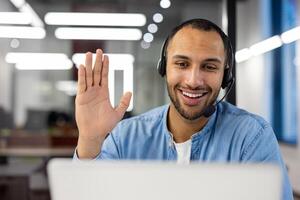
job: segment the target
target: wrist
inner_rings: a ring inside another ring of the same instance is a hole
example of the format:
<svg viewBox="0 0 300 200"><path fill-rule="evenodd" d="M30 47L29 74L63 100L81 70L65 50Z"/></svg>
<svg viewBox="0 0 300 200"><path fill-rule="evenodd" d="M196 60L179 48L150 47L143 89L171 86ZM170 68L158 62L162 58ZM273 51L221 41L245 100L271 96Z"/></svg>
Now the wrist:
<svg viewBox="0 0 300 200"><path fill-rule="evenodd" d="M83 159L92 159L96 157L99 154L101 150L102 144L104 140L100 139L90 139L84 138L79 136L77 146L77 152L78 158Z"/></svg>

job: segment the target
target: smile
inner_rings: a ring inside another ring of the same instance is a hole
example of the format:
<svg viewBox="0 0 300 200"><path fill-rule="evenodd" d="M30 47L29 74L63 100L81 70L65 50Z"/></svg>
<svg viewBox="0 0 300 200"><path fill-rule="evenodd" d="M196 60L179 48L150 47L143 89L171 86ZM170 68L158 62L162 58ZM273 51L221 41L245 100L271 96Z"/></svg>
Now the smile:
<svg viewBox="0 0 300 200"><path fill-rule="evenodd" d="M192 93L184 91L181 90L181 93L185 96L191 98L196 98L194 99L199 98L200 98L207 94L207 92L204 92Z"/></svg>
<svg viewBox="0 0 300 200"><path fill-rule="evenodd" d="M203 99L206 94L207 96L208 92L206 91L184 91L180 89L179 89L181 96L182 94L182 99L184 104L190 106L196 106L200 104L204 99Z"/></svg>

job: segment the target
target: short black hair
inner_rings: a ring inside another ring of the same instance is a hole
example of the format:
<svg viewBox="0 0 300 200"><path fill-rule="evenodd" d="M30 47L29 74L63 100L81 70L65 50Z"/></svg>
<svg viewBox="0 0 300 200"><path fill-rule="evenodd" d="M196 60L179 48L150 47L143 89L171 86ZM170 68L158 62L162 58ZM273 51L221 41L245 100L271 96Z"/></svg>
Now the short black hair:
<svg viewBox="0 0 300 200"><path fill-rule="evenodd" d="M227 35L223 32L221 28L214 23L208 20L199 18L195 18L197 19L192 19L184 22L173 29L169 35L167 39L163 48L165 58L167 59L167 50L169 43L178 31L184 28L185 27L189 27L204 31L213 31L217 32L220 36L223 42L223 44L226 56L225 61L225 67L228 66L228 67L232 66L232 63L234 58L231 43Z"/></svg>

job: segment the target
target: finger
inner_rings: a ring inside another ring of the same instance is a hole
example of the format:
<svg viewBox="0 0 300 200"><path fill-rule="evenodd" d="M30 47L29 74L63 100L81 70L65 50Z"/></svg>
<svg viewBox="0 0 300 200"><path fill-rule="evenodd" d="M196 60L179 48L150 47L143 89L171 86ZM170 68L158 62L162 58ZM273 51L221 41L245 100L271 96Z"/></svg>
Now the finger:
<svg viewBox="0 0 300 200"><path fill-rule="evenodd" d="M86 55L85 63L86 73L86 80L87 88L92 86L93 84L92 68L92 54L91 52L87 52Z"/></svg>
<svg viewBox="0 0 300 200"><path fill-rule="evenodd" d="M107 55L104 55L103 62L102 70L101 75L101 86L108 87L108 81L109 65L109 60Z"/></svg>
<svg viewBox="0 0 300 200"><path fill-rule="evenodd" d="M80 65L78 71L78 82L77 91L77 95L81 94L86 91L86 83L85 68L83 65Z"/></svg>
<svg viewBox="0 0 300 200"><path fill-rule="evenodd" d="M93 79L94 81L93 80L94 85L100 85L101 76L102 64L102 57L103 53L101 49L97 49L96 54L96 58L94 67L93 72Z"/></svg>
<svg viewBox="0 0 300 200"><path fill-rule="evenodd" d="M116 110L119 116L119 118L121 118L125 115L124 114L129 106L132 94L131 92L126 92L121 98L119 105L117 106Z"/></svg>

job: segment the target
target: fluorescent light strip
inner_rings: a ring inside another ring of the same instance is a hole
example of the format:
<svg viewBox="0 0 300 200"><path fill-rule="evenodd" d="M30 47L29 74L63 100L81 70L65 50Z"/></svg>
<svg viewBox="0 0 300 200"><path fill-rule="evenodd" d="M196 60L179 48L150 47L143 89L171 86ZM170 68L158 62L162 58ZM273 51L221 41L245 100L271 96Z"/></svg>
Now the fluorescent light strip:
<svg viewBox="0 0 300 200"><path fill-rule="evenodd" d="M19 10L24 13L27 13L32 16L32 20L31 25L35 27L44 27L44 23L43 22L39 17L37 14L28 3L25 3Z"/></svg>
<svg viewBox="0 0 300 200"><path fill-rule="evenodd" d="M31 25L35 27L44 27L44 23L43 22L39 17L37 14L28 3L24 0L10 0L10 1L20 12L29 14L31 17Z"/></svg>
<svg viewBox="0 0 300 200"><path fill-rule="evenodd" d="M252 55L251 50L250 52L249 48L245 48L245 49L240 50L236 52L235 57L237 63L243 62L244 61L250 58Z"/></svg>
<svg viewBox="0 0 300 200"><path fill-rule="evenodd" d="M279 47L282 45L282 42L279 36L277 35L275 36L274 36L265 40L255 44L250 47L250 49L251 53L255 56L270 51Z"/></svg>
<svg viewBox="0 0 300 200"><path fill-rule="evenodd" d="M59 39L63 39L82 40L140 40L142 36L142 34L141 30L133 28L57 28L55 31L55 36Z"/></svg>
<svg viewBox="0 0 300 200"><path fill-rule="evenodd" d="M110 66L118 66L123 64L126 65L132 65L134 62L134 56L131 54L103 54L106 55L110 58L109 59ZM74 53L72 57L72 61L74 62L77 67L79 67L80 64L84 64L85 62L85 55L87 54L81 53ZM93 54L93 64L94 64L96 56L96 54Z"/></svg>
<svg viewBox="0 0 300 200"><path fill-rule="evenodd" d="M300 26L296 27L285 32L281 34L281 38L284 44L285 43L290 43L300 39Z"/></svg>
<svg viewBox="0 0 300 200"><path fill-rule="evenodd" d="M111 92L110 93L110 99L113 106L114 106L114 91L114 83L115 77L113 72L116 70L120 70L123 71L123 92L130 91L133 93L133 67L134 57L130 54L104 54L109 56L109 88ZM81 64L85 62L85 54L81 53L77 53L72 56L73 63L74 62L75 63L77 67ZM131 111L133 108L133 96L132 98L129 107L126 111ZM95 61L95 59L96 55L94 53L93 55L93 61Z"/></svg>
<svg viewBox="0 0 300 200"><path fill-rule="evenodd" d="M10 1L16 8L20 8L27 2L24 0L10 0Z"/></svg>
<svg viewBox="0 0 300 200"><path fill-rule="evenodd" d="M132 13L91 13L69 12L50 12L45 15L44 19L47 24L52 25L67 25L90 26L144 26L146 23L146 18L144 14Z"/></svg>
<svg viewBox="0 0 300 200"><path fill-rule="evenodd" d="M8 63L16 64L16 68L22 70L67 70L72 68L73 64L69 59L66 54L52 53L21 53L23 52L15 53L11 52L6 54L5 61Z"/></svg>
<svg viewBox="0 0 300 200"><path fill-rule="evenodd" d="M0 38L10 38L29 39L41 39L45 38L46 34L45 30L42 28L38 27L34 27L16 26L0 26Z"/></svg>
<svg viewBox="0 0 300 200"><path fill-rule="evenodd" d="M0 24L30 24L32 21L32 17L28 13L12 12L0 12Z"/></svg>
<svg viewBox="0 0 300 200"><path fill-rule="evenodd" d="M63 60L68 59L67 55L66 54L58 53L34 53L16 52L10 52L6 54L5 61L8 63L15 63L26 62L30 62L37 59L42 61L45 60Z"/></svg>
<svg viewBox="0 0 300 200"><path fill-rule="evenodd" d="M22 63L16 63L16 68L19 70L68 70L72 68L73 64L70 60L52 61L51 63L50 60L48 60L43 62L38 62Z"/></svg>
<svg viewBox="0 0 300 200"><path fill-rule="evenodd" d="M281 46L282 44L282 42L279 36L275 36L273 37L272 37L260 42L253 45L249 48L245 48L240 50L236 52L235 57L237 63L239 63L247 60L253 56L256 56L265 53Z"/></svg>
<svg viewBox="0 0 300 200"><path fill-rule="evenodd" d="M237 51L235 55L236 61L237 63L247 60L253 56L254 56L265 53L279 47L284 43L290 43L300 39L300 26L299 26L282 33L280 37L277 35L267 39L263 41L253 45L249 48L247 48ZM296 60L295 58L295 63L297 63Z"/></svg>

